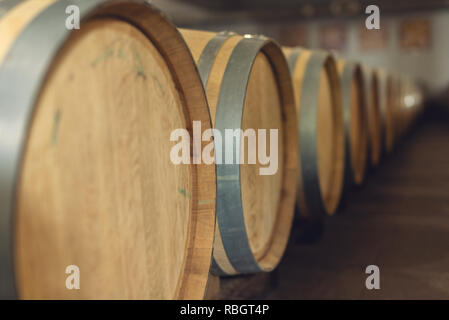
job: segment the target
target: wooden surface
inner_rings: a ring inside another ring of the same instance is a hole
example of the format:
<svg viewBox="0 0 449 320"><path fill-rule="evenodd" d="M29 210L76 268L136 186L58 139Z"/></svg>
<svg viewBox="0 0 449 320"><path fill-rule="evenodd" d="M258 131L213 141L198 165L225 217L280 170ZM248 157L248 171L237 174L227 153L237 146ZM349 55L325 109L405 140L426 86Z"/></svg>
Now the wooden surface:
<svg viewBox="0 0 449 320"><path fill-rule="evenodd" d="M294 226L285 256L266 287L257 289L257 297L268 299L449 299L449 259L447 248L449 241L449 170L449 114L445 119L439 114L423 125L416 128L397 149L375 172L369 175L363 188L352 191L347 204L341 215L332 219L325 225L309 225L309 235L304 235L303 224ZM254 284L253 279L243 277L230 289L223 291L222 298L231 299L249 299L255 293L242 294L243 290ZM365 286L365 268L372 264L380 267L380 290L367 290ZM260 279L258 283L267 284Z"/></svg>
<svg viewBox="0 0 449 320"><path fill-rule="evenodd" d="M393 135L394 145L401 138L402 132L402 112L404 108L403 83L403 79L402 75L394 73L394 88L395 95L393 109Z"/></svg>
<svg viewBox="0 0 449 320"><path fill-rule="evenodd" d="M369 130L364 88L362 71L359 67L356 69L355 76L351 84L351 118L350 141L351 150L354 150L351 154L354 172L354 181L357 185L361 185L364 181L367 163L368 139L368 128Z"/></svg>
<svg viewBox="0 0 449 320"><path fill-rule="evenodd" d="M299 123L301 108L300 102L302 94L303 94L302 85L304 78L306 66L312 52L310 51L306 51L301 55L296 64L295 68L295 72L292 73L293 89L295 97L295 105L298 121L298 126ZM309 216L310 214L309 208L307 206L306 198L304 192L301 157L299 155L298 160L298 165L299 169L297 172L297 184L296 201L296 205L299 209L300 214L304 216ZM292 49L293 48L283 47L283 51L286 57L290 56ZM299 154L301 150L299 147ZM299 131L299 125L298 128Z"/></svg>
<svg viewBox="0 0 449 320"><path fill-rule="evenodd" d="M202 86L187 48L175 29L154 11L137 3L111 3L102 8L112 15L119 16L138 11L142 13L135 21L139 28L121 20L101 19L84 22L82 30L72 36L54 62L35 108L30 127L17 189L17 200L15 216L15 258L19 296L26 299L161 299L182 298L199 299L204 296L211 258L215 217L215 165L174 165L170 159L170 134L174 129L185 128L191 133L193 120L201 121L203 130L210 128L210 121ZM81 290L66 289L66 268L69 264L80 267ZM10 25L1 24L0 33L15 35L15 22L27 22L13 18ZM43 9L32 0L33 5L17 8L25 11ZM33 16L29 11L22 16Z"/></svg>
<svg viewBox="0 0 449 320"><path fill-rule="evenodd" d="M340 88L337 77L335 63L333 59L328 59L320 72L320 79L318 92L305 92L302 90L303 82L308 80L305 76L306 68L314 51L304 50L298 58L292 76L293 79L297 113L301 116L301 107L300 103L302 95L309 94L314 94L318 96L318 105L308 107L317 108L318 118L316 126L317 136L317 153L318 171L320 188L324 204L327 210L328 214L332 215L335 211L340 199L342 188L344 164L344 157L343 125L341 105L337 100L341 97ZM298 170L298 180L297 203L300 213L305 216L309 215L304 190L302 171ZM284 52L288 57L291 52L291 48L284 48ZM300 159L299 166L302 166Z"/></svg>
<svg viewBox="0 0 449 320"><path fill-rule="evenodd" d="M338 191L338 182L335 177L338 166L338 151L339 145L335 143L339 133L339 127L336 122L336 104L334 100L336 98L332 91L336 90L325 65L320 75L320 83L318 95L318 104L316 107L318 110L318 123L316 124L317 136L317 154L319 179L322 196L328 213L333 214L335 211L334 205L338 201L332 200L336 198L331 195ZM304 79L306 82L308 79Z"/></svg>
<svg viewBox="0 0 449 320"><path fill-rule="evenodd" d="M367 100L368 104L367 108L368 110L367 114L368 118L369 134L369 147L370 163L373 167L377 167L379 165L382 148L382 138L381 107L380 103L381 95L380 89L379 74L376 70L372 69L367 71L368 73L367 77L368 81L367 86Z"/></svg>
<svg viewBox="0 0 449 320"><path fill-rule="evenodd" d="M386 86L386 97L385 124L385 147L387 153L391 153L394 147L395 140L394 131L394 117L397 100L398 90L397 85L397 81L393 75L387 73L386 78L383 84Z"/></svg>
<svg viewBox="0 0 449 320"><path fill-rule="evenodd" d="M321 191L326 211L328 215L333 215L337 210L342 193L344 174L344 145L345 147L344 136L343 107L341 102L342 94L341 87L338 83L337 67L333 59L328 58L325 63L324 68L320 76L320 84L318 105L317 146L318 166Z"/></svg>
<svg viewBox="0 0 449 320"><path fill-rule="evenodd" d="M251 248L256 259L263 257L269 247L277 215L283 172L283 148L282 139L278 145L279 151L279 167L276 174L264 176L259 174L259 168L264 167L257 158L256 164L248 164L248 139L246 139L244 163L241 167L241 181L243 210L246 230ZM256 130L256 135L258 129L279 129L278 136L282 138L281 100L276 78L266 56L261 52L257 57L252 70L248 84L242 124L242 130L251 129ZM209 101L212 121L215 122L216 112L221 83L228 61L233 50L242 37L234 36L224 44L223 48L219 51L212 69L206 89ZM192 50L197 61L202 51L215 33L184 30L183 34ZM267 152L269 152L270 140L267 134ZM262 203L259 199L263 199Z"/></svg>
<svg viewBox="0 0 449 320"><path fill-rule="evenodd" d="M242 205L246 231L251 249L256 260L269 270L278 262L285 246L285 241L278 242L275 238L284 238L289 232L293 210L293 198L281 190L287 185L294 190L294 183L287 183L289 176L286 167L286 163L291 163L292 156L284 154L294 152L296 145L290 148L286 148L286 144L292 139L293 130L285 125L285 120L282 115L292 113L288 121L293 121L294 117L293 100L289 102L285 90L293 98L290 85L280 78L278 74L283 72L276 69L276 65L269 62L274 58L261 51L257 56L252 69L248 83L242 121L242 130L253 129L257 135L257 130L266 129L267 155L270 151L270 129L278 129L278 171L273 175L261 175L259 169L268 166L260 162L256 155L255 163L249 163L248 154L248 137L245 141L244 163L240 167ZM206 87L212 122L215 124L218 100L223 77L230 57L235 47L244 37L235 34L225 42L216 57ZM180 30L191 49L194 59L198 61L206 45L216 34L209 32L186 30ZM221 266L226 266L226 273L231 274L238 273L229 262L220 239L220 226L217 225L217 235L214 247L214 255ZM285 210L283 202L289 203ZM286 214L291 219L283 219ZM287 76L285 69L283 78ZM276 251L275 258L271 256ZM290 200L284 201L286 197Z"/></svg>
<svg viewBox="0 0 449 320"><path fill-rule="evenodd" d="M183 269L191 216L191 166L172 164L169 157L171 146L168 139L172 130L186 127L179 95L162 58L142 34L126 23L108 20L83 25L84 38L74 39L48 81L39 101L31 130L21 178L17 215L19 276L22 298L78 297L119 298L123 293L126 298L168 298L176 296ZM83 272L83 291L69 291L63 286L65 275L62 271L69 264L76 264ZM105 56L109 48L113 53L111 57Z"/></svg>
<svg viewBox="0 0 449 320"><path fill-rule="evenodd" d="M279 204L281 197L282 181L284 174L284 147L283 140L284 132L282 120L282 110L280 93L276 77L268 59L264 54L259 54L255 61L248 85L243 117L242 130L252 129L256 130L261 129L266 129L266 154L270 153L270 129L278 129L278 171L273 175L260 175L259 169L267 166L261 164L259 160L255 164L250 164L248 160L248 152L245 152L244 164L240 168L243 208L246 229L251 248L257 260L266 255L270 247L274 229L277 219Z"/></svg>
<svg viewBox="0 0 449 320"><path fill-rule="evenodd" d="M411 78L404 76L400 77L400 90L398 108L395 119L395 126L397 129L397 139L399 139L406 134L410 126L414 123L415 119L419 116L422 110L422 104L423 94L420 88Z"/></svg>
<svg viewBox="0 0 449 320"><path fill-rule="evenodd" d="M349 108L349 123L345 124L349 126L349 136L346 143L349 144L350 160L353 181L356 185L360 185L363 183L365 175L367 162L368 140L368 131L367 112L365 96L364 77L360 65L356 65L353 70L351 77L343 78L347 64L343 59L338 62L338 68L343 81L342 86L349 89L349 90L342 89L344 95L349 95L349 106L342 106L345 108Z"/></svg>

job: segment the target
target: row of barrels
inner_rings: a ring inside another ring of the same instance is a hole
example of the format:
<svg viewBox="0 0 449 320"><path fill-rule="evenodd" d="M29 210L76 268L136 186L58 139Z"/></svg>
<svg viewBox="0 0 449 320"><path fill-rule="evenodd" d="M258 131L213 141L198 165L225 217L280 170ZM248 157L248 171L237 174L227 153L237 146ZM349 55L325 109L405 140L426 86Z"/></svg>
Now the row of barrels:
<svg viewBox="0 0 449 320"><path fill-rule="evenodd" d="M336 213L345 189L363 182L367 168L377 166L385 152L390 152L419 115L422 96L419 88L410 79L348 61L336 60L330 53L299 48L282 48L266 37L176 29L153 5L141 0L22 0L3 0L0 7L0 297L31 299L198 299L204 298L209 273L222 276L273 270L280 261L288 240L296 205L303 216L323 218ZM174 143L170 138L174 130L183 129L192 136L196 135L194 122L199 123L202 138L209 129L278 129L278 169L274 175L260 175L267 163L215 164L192 161L202 150L230 152L210 139L189 140L188 164L175 165L170 157ZM65 10L70 4L80 8L81 29L67 29Z"/></svg>

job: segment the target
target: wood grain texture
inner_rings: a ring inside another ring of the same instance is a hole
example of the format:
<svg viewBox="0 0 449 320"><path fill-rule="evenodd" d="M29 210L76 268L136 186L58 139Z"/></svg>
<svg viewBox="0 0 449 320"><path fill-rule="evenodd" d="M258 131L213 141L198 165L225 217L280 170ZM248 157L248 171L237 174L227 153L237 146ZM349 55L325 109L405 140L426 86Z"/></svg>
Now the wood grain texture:
<svg viewBox="0 0 449 320"><path fill-rule="evenodd" d="M191 167L172 165L169 157L171 145L167 140L172 130L186 127L180 100L163 60L147 39L129 24L112 21L102 21L83 26L84 38L74 39L43 89L30 132L19 190L17 218L20 290L25 298L34 297L50 298L77 295L88 292L87 297L117 298L122 291L129 298L145 297L170 298L175 296L184 266L191 211ZM83 269L83 290L70 292L62 286L65 275L59 271L73 263ZM54 274L61 274L61 279L55 278ZM105 86L104 78L111 79ZM32 210L38 202L40 208ZM92 229L85 226L102 226ZM75 71L72 62L77 61Z"/></svg>
<svg viewBox="0 0 449 320"><path fill-rule="evenodd" d="M319 72L319 83L318 92L305 92L302 88L305 81L314 81L306 77L306 70L315 51L307 50L303 50L298 58L292 74L293 79L297 113L299 114L298 121L301 116L301 103L302 95L318 95L318 105L309 107L317 108L318 118L316 126L317 144L317 160L318 166L319 184L323 202L328 215L333 215L338 207L342 193L343 185L344 159L344 131L340 98L341 94L338 76L335 61L330 55ZM300 213L305 216L310 216L310 212L306 202L309 201L304 194L304 184L301 170L298 170L298 181L297 204ZM288 56L291 52L292 48L284 48L284 53ZM299 166L307 165L300 161ZM301 131L301 126L297 129Z"/></svg>
<svg viewBox="0 0 449 320"><path fill-rule="evenodd" d="M298 125L298 131L302 129L299 125L299 121L301 114L301 108L300 104L302 92L302 82L304 81L305 69L308 61L312 52L310 51L305 51L298 60L295 69L303 70L300 72L296 72L290 76L292 76L293 87L295 96L295 105L297 117ZM306 198L304 191L304 184L302 174L302 166L301 157L298 157L298 165L299 169L297 172L297 184L296 201L296 205L299 209L299 213L304 216L309 216L310 214L309 208L307 207ZM292 48L287 47L283 47L283 51L286 57L290 55ZM299 145L299 153L301 152L301 148Z"/></svg>
<svg viewBox="0 0 449 320"><path fill-rule="evenodd" d="M344 165L343 163L344 153L344 139L341 101L336 102L341 96L336 91L341 90L341 86L337 86L334 71L335 67L332 59L328 59L321 72L320 81L318 106L317 141L318 166L319 172L320 186L324 203L328 214L332 215L336 212L341 196Z"/></svg>
<svg viewBox="0 0 449 320"><path fill-rule="evenodd" d="M266 166L257 161L255 165L249 164L247 151L241 169L243 210L245 218L246 229L252 250L256 259L260 259L266 254L270 247L275 225L277 220L278 208L281 197L282 183L284 172L284 145L280 139L278 143L278 171L273 175L260 175L259 169ZM255 61L248 85L242 125L242 130L253 129L266 129L266 151L268 155L271 147L269 135L271 129L278 129L278 140L284 136L282 118L282 112L281 99L276 77L265 54L259 54Z"/></svg>
<svg viewBox="0 0 449 320"><path fill-rule="evenodd" d="M270 129L278 129L278 171L273 175L260 175L259 168L266 167L256 159L256 164L249 164L247 148L248 138L245 138L244 164L240 165L241 193L246 232L252 252L258 263L269 271L278 263L286 244L291 224L291 218L293 214L293 198L292 193L295 188L295 182L289 178L289 173L296 172L296 164L292 159L297 157L294 141L294 130L291 123L295 117L291 84L287 73L276 66L283 63L286 67L286 62L274 54L261 51L257 56L254 62L248 83L242 121L242 130L254 129L257 134L257 129L267 129L267 154L270 149L269 138L268 134ZM212 120L215 124L218 100L223 77L232 52L243 37L235 34L227 40L218 52L211 70L206 89ZM191 49L192 54L197 61L206 46L216 33L190 30L180 30ZM217 225L217 230L214 248L214 257L227 274L234 274L238 273L229 261L221 241L220 226ZM289 115L289 120L282 115ZM280 60L273 63L274 59Z"/></svg>
<svg viewBox="0 0 449 320"><path fill-rule="evenodd" d="M211 258L215 216L215 166L202 165L174 165L170 159L170 134L174 129L185 128L191 133L193 120L201 121L203 130L210 128L210 120L205 95L192 58L180 35L160 14L140 2L109 2L92 13L90 21L84 21L82 29L72 34L53 63L35 106L28 133L16 195L15 230L16 279L20 297L26 299L199 299L204 296ZM78 265L81 275L81 290L67 290L65 269L68 265ZM27 11L45 9L34 4L16 8L24 10L22 17L34 15ZM13 30L12 38L17 27L23 29L28 22L24 18ZM0 28L0 35L9 34L10 28ZM112 15L123 19L104 18ZM133 20L133 25L122 20Z"/></svg>

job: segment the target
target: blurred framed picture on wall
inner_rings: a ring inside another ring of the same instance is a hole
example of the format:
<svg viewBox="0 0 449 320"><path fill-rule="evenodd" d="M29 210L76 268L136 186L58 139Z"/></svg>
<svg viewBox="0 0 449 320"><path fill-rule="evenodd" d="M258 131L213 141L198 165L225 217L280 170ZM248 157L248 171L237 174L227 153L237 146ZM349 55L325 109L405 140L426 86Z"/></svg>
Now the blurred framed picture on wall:
<svg viewBox="0 0 449 320"><path fill-rule="evenodd" d="M320 40L320 48L327 50L343 51L346 46L346 29L344 23L333 23L329 24L321 25L319 30Z"/></svg>
<svg viewBox="0 0 449 320"><path fill-rule="evenodd" d="M388 25L383 24L381 29L367 29L363 24L359 30L359 47L360 51L372 51L383 50L387 48L388 44Z"/></svg>
<svg viewBox="0 0 449 320"><path fill-rule="evenodd" d="M283 24L278 26L278 40L281 45L286 46L291 46L291 47L295 46L308 47L308 30L306 26L302 24Z"/></svg>
<svg viewBox="0 0 449 320"><path fill-rule="evenodd" d="M408 19L401 21L400 26L400 43L401 49L409 50L414 49L428 49L431 47L432 33L431 23L429 19L425 18L416 18L412 19Z"/></svg>

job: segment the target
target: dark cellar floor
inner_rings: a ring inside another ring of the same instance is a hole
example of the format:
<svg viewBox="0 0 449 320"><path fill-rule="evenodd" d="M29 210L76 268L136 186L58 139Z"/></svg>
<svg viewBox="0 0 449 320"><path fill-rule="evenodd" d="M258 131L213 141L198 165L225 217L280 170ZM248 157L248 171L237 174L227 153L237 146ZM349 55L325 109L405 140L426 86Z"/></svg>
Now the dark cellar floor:
<svg viewBox="0 0 449 320"><path fill-rule="evenodd" d="M449 299L449 121L443 121L439 115L430 117L416 128L381 165L378 169L370 172L363 187L350 193L346 205L339 215L327 221L321 236L312 243L304 241L298 234L298 226L294 226L292 236L284 258L276 271L269 275L243 277L221 280L222 298L311 299ZM380 290L367 290L365 286L365 268L372 263L380 268ZM258 292L253 289L255 283L264 283L262 291Z"/></svg>

